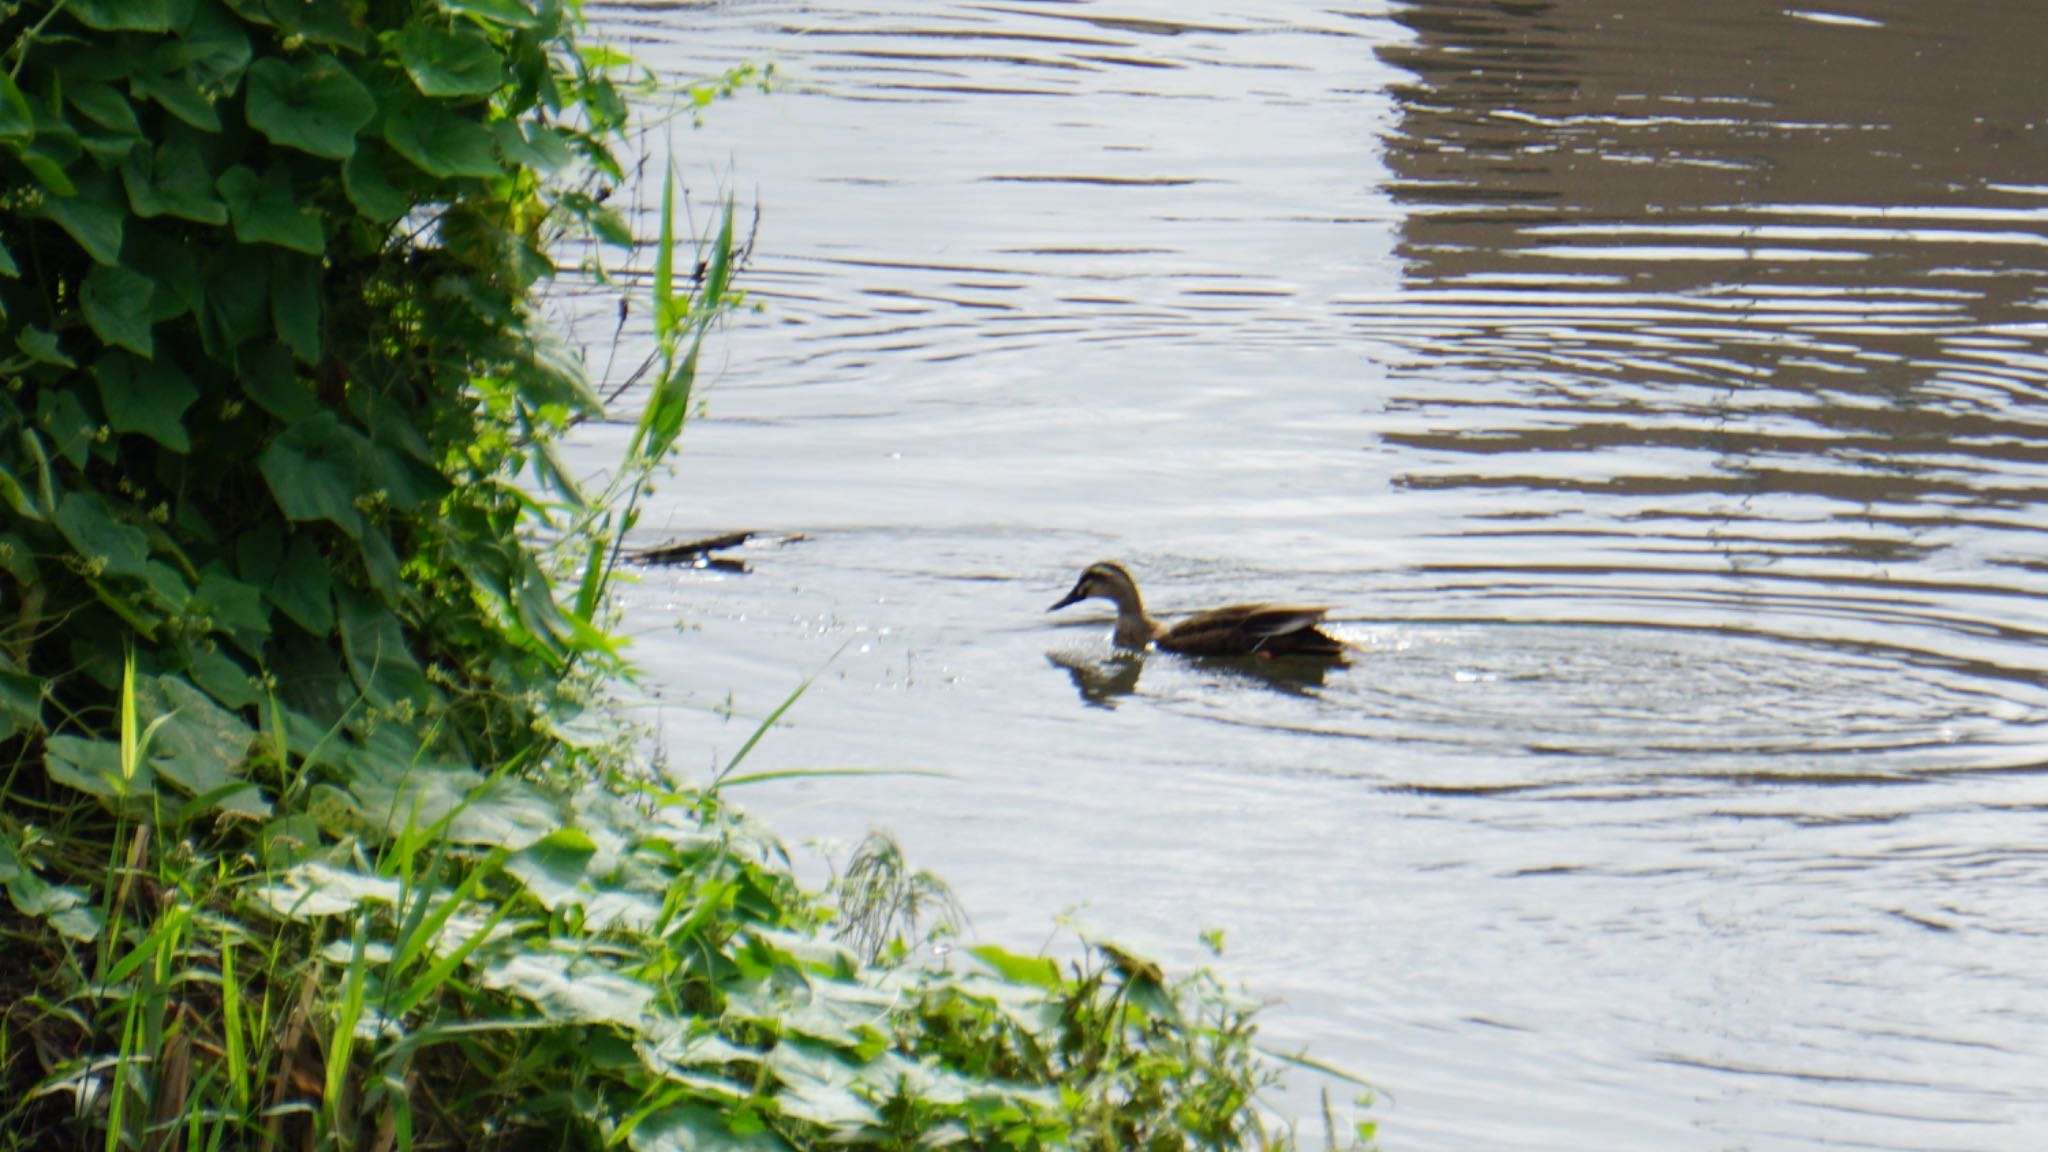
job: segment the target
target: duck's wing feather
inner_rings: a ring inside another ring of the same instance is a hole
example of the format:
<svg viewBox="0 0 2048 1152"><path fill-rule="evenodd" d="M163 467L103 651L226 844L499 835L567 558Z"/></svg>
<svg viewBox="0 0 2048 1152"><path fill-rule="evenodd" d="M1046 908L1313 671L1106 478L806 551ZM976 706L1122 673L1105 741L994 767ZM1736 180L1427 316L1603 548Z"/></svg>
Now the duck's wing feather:
<svg viewBox="0 0 2048 1152"><path fill-rule="evenodd" d="M1175 626L1174 630L1206 631L1225 628L1258 637L1272 637L1300 631L1321 624L1330 609L1325 606L1286 605L1267 603L1249 603L1228 606L1197 613Z"/></svg>
<svg viewBox="0 0 2048 1152"><path fill-rule="evenodd" d="M1219 655L1248 654L1264 651L1339 651L1336 642L1315 628L1330 610L1326 607L1255 603L1228 606L1197 613L1173 625L1157 642L1162 648L1189 653Z"/></svg>

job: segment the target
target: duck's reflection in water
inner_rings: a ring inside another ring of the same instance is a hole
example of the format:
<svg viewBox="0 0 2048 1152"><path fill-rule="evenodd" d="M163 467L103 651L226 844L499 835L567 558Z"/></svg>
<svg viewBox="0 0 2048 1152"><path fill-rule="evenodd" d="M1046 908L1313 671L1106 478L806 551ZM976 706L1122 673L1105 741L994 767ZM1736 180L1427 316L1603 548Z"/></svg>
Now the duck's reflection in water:
<svg viewBox="0 0 2048 1152"><path fill-rule="evenodd" d="M1047 652L1048 662L1068 673L1084 704L1113 710L1121 698L1135 693L1145 660L1141 654L1119 651L1111 655L1056 649Z"/></svg>
<svg viewBox="0 0 2048 1152"><path fill-rule="evenodd" d="M1291 696L1310 697L1318 696L1331 669L1346 667L1343 660L1303 657L1260 658L1256 657L1222 657L1200 658L1153 654L1152 659L1167 660L1194 671L1203 680L1217 688L1249 683ZM1098 650L1055 649L1047 652L1048 662L1068 673L1084 704L1114 710L1121 698L1134 695L1149 655L1125 651L1105 653Z"/></svg>

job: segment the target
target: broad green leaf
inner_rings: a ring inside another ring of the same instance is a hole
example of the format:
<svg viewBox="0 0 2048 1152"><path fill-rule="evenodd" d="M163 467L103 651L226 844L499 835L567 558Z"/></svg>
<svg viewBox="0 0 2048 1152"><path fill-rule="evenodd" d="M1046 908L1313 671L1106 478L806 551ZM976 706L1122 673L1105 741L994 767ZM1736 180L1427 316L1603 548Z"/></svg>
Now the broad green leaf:
<svg viewBox="0 0 2048 1152"><path fill-rule="evenodd" d="M353 502L362 489L363 456L368 444L359 433L340 424L331 413L323 412L292 426L262 452L258 464L277 502L288 518L296 521L329 520L353 536L359 536L365 527L362 515Z"/></svg>
<svg viewBox="0 0 2048 1152"><path fill-rule="evenodd" d="M399 619L382 599L371 595L343 587L336 589L344 656L355 684L372 702L387 708L405 699L423 707L431 694L423 672L410 651Z"/></svg>
<svg viewBox="0 0 2048 1152"><path fill-rule="evenodd" d="M12 279L19 279L20 269L12 254L7 248L4 243L0 243L0 275Z"/></svg>
<svg viewBox="0 0 2048 1152"><path fill-rule="evenodd" d="M16 334L16 345L34 361L67 368L76 368L76 363L62 351L57 336L32 325L24 324Z"/></svg>
<svg viewBox="0 0 2048 1152"><path fill-rule="evenodd" d="M140 136L87 130L80 133L79 140L84 151L100 168L112 170L118 167L128 155L144 145Z"/></svg>
<svg viewBox="0 0 2048 1152"><path fill-rule="evenodd" d="M42 152L32 151L21 155L21 162L51 195L67 199L77 195L77 189L61 162ZM38 141L31 147L40 147L42 141Z"/></svg>
<svg viewBox="0 0 2048 1152"><path fill-rule="evenodd" d="M209 650L196 650L189 656L188 671L192 681L225 707L238 710L256 706L262 699L247 670L228 654L216 648Z"/></svg>
<svg viewBox="0 0 2048 1152"><path fill-rule="evenodd" d="M260 588L236 579L216 563L201 571L199 585L193 591L191 608L206 615L211 620L214 631L232 636L238 646L253 657L260 656L264 642L271 633L269 614Z"/></svg>
<svg viewBox="0 0 2048 1152"><path fill-rule="evenodd" d="M154 101L179 120L192 127L211 133L222 131L221 121L208 94L198 88L184 72L145 67L135 72L130 81L132 88Z"/></svg>
<svg viewBox="0 0 2048 1152"><path fill-rule="evenodd" d="M814 978L811 983L811 996L808 1002L799 1004L786 1014L783 1022L790 1032L849 1049L871 1046L877 1037L875 1026L900 1001L896 993L838 980Z"/></svg>
<svg viewBox="0 0 2048 1152"><path fill-rule="evenodd" d="M518 557L519 577L515 590L514 603L527 635L536 643L537 650L557 664L568 656L569 648L565 641L575 633L554 597L552 586L529 554Z"/></svg>
<svg viewBox="0 0 2048 1152"><path fill-rule="evenodd" d="M725 1112L698 1104L690 1103L661 1108L647 1116L631 1131L627 1141L634 1152L792 1152L791 1146L772 1129L764 1128L742 1135L736 1134L728 1124Z"/></svg>
<svg viewBox="0 0 2048 1152"><path fill-rule="evenodd" d="M322 360L322 322L320 265L318 261L280 251L273 260L272 287L272 312L279 336L304 363L317 364Z"/></svg>
<svg viewBox="0 0 2048 1152"><path fill-rule="evenodd" d="M369 91L334 57L321 55L303 58L295 65L277 57L265 57L249 67L246 78L248 124L277 144L331 159L347 159L355 150L355 136L376 115L376 102Z"/></svg>
<svg viewBox="0 0 2048 1152"><path fill-rule="evenodd" d="M141 135L141 121L135 118L135 109L124 96L109 84L73 84L63 91L63 97L89 121L120 135Z"/></svg>
<svg viewBox="0 0 2048 1152"><path fill-rule="evenodd" d="M957 1107L973 1101L1002 1102L1024 1087L1012 1081L981 1079L946 1066L935 1057L913 1058L894 1051L880 1053L863 1068L860 1079L878 1099L899 1098L918 1101L926 1106ZM1058 1092L1047 1089L1033 1101L1049 1113L1059 1106ZM1035 1033L1043 1025L1023 1025Z"/></svg>
<svg viewBox="0 0 2048 1152"><path fill-rule="evenodd" d="M236 238L246 243L267 243L318 256L324 252L324 236L319 213L310 203L301 203L294 190L290 170L283 164L272 164L260 178L246 166L233 166L216 183L228 206Z"/></svg>
<svg viewBox="0 0 2048 1152"><path fill-rule="evenodd" d="M228 222L227 208L216 193L216 181L196 149L184 144L165 144L153 152L140 147L130 151L122 164L122 177L136 215L146 218L168 215L216 226Z"/></svg>
<svg viewBox="0 0 2048 1152"><path fill-rule="evenodd" d="M311 42L340 46L361 54L369 48L369 37L364 28L367 17L365 0L266 0L264 7L272 20L283 30Z"/></svg>
<svg viewBox="0 0 2048 1152"><path fill-rule="evenodd" d="M19 144L28 142L35 134L34 114L24 95L10 74L0 68L0 143Z"/></svg>
<svg viewBox="0 0 2048 1152"><path fill-rule="evenodd" d="M48 87L49 96L60 107L66 94L78 83L101 83L120 84L133 70L138 53L104 51L106 40L86 37L51 37L47 47L62 53L46 60L39 58L36 63L45 67L31 70L32 75L37 71L58 73L61 82ZM172 0L181 6L190 5L195 0ZM136 37L128 43L141 41Z"/></svg>
<svg viewBox="0 0 2048 1152"><path fill-rule="evenodd" d="M166 676L142 680L136 698L147 723L164 720L150 745L150 757L157 774L189 795L212 797L212 810L267 817L271 808L254 785L242 782L240 770L257 733L238 717L217 705L210 697L180 677Z"/></svg>
<svg viewBox="0 0 2048 1152"><path fill-rule="evenodd" d="M524 120L502 119L492 123L491 130L499 151L508 161L547 173L556 173L575 165L576 157L567 142L569 137L565 130L549 125Z"/></svg>
<svg viewBox="0 0 2048 1152"><path fill-rule="evenodd" d="M385 780L390 787L396 787L395 781L419 771L453 775L459 780L452 788L458 793L466 793L484 778L480 773L465 767L451 767L430 761L418 733L409 726L380 725L360 735L355 743L341 748L335 764L352 778ZM357 596L365 607L374 605L374 599ZM389 814L402 823L404 814Z"/></svg>
<svg viewBox="0 0 2048 1152"><path fill-rule="evenodd" d="M149 278L127 268L113 265L96 265L85 276L79 295L87 324L108 344L126 348L146 359L153 357L154 347L151 329L151 308L154 286Z"/></svg>
<svg viewBox="0 0 2048 1152"><path fill-rule="evenodd" d="M1053 990L1061 984L1057 966L1051 959L1041 956L1025 956L1009 952L995 945L982 945L968 949L977 959L1007 980Z"/></svg>
<svg viewBox="0 0 2048 1152"><path fill-rule="evenodd" d="M491 134L483 125L428 101L414 100L389 110L384 125L385 140L401 155L426 172L438 178L467 177L489 178L501 174L502 168L492 144Z"/></svg>
<svg viewBox="0 0 2048 1152"><path fill-rule="evenodd" d="M388 600L396 601L404 596L405 592L401 579L400 562L387 534L374 526L359 535L357 539L365 570L373 589Z"/></svg>
<svg viewBox="0 0 2048 1152"><path fill-rule="evenodd" d="M14 844L7 837L0 837L0 887L4 887L15 910L23 915L45 919L62 934L75 940L88 941L95 940L105 925L101 914L92 906L90 896L81 888L49 883L22 861Z"/></svg>
<svg viewBox="0 0 2048 1152"><path fill-rule="evenodd" d="M343 169L344 192L362 215L378 223L389 223L405 215L412 207L412 200L393 179L389 167L389 151L380 144L364 142L345 163Z"/></svg>
<svg viewBox="0 0 2048 1152"><path fill-rule="evenodd" d="M25 485L4 467L0 467L0 504L25 520L41 522L46 519ZM35 576L34 561L29 549L14 536L0 534L0 571L5 571L14 576L20 584L33 584Z"/></svg>
<svg viewBox="0 0 2048 1152"><path fill-rule="evenodd" d="M50 435L57 454L77 468L84 468L90 447L96 442L99 422L86 412L79 395L70 390L46 389L37 398L37 421L46 433Z"/></svg>
<svg viewBox="0 0 2048 1152"><path fill-rule="evenodd" d="M64 89L65 99L89 120L107 129L126 135L138 135L141 131L141 125L129 100L110 85L94 83L72 83Z"/></svg>
<svg viewBox="0 0 2048 1152"><path fill-rule="evenodd" d="M35 584L43 572L35 562L35 553L29 550L29 542L11 533L0 533L0 572L5 572L20 584ZM47 520L40 505L29 497L29 490L6 469L0 466L0 504L6 504L21 519L43 524ZM6 694L6 681L0 677L0 695ZM0 668L10 668L11 663L0 657ZM42 678L35 678L36 690L41 692Z"/></svg>
<svg viewBox="0 0 2048 1152"><path fill-rule="evenodd" d="M275 578L264 590L265 596L285 615L314 636L325 636L332 630L334 619L331 567L309 535L301 533L294 535Z"/></svg>
<svg viewBox="0 0 2048 1152"><path fill-rule="evenodd" d="M154 773L147 764L139 767L133 779L125 782L121 773L119 745L113 741L93 740L69 735L51 736L45 743L45 769L51 781L103 799L146 796L154 792Z"/></svg>
<svg viewBox="0 0 2048 1152"><path fill-rule="evenodd" d="M293 696L316 700L320 697L354 697L356 691L348 686L348 673L325 647L291 646L279 649L279 658L267 669L276 674L276 703L282 704L285 717L285 744L294 756L301 756L307 763L341 771L348 769L348 747L333 728L343 715L339 706L318 710L319 720L293 706ZM276 715L265 709L265 722L274 722Z"/></svg>
<svg viewBox="0 0 2048 1152"><path fill-rule="evenodd" d="M275 340L256 340L243 345L237 357L238 368L244 391L262 408L286 424L293 424L312 417L322 410L307 381L299 375L290 350Z"/></svg>
<svg viewBox="0 0 2048 1152"><path fill-rule="evenodd" d="M860 1065L834 1048L788 1037L776 1044L767 1057L767 1065L783 1088L774 1096L780 1113L832 1129L842 1129L882 1123L875 1108L853 1091Z"/></svg>
<svg viewBox="0 0 2048 1152"><path fill-rule="evenodd" d="M609 968L599 952L565 948L549 952L544 943L506 952L492 960L479 975L482 985L517 996L532 1004L544 1019L560 1024L605 1024L633 1028L654 999L654 988Z"/></svg>
<svg viewBox="0 0 2048 1152"><path fill-rule="evenodd" d="M586 905L595 899L597 878L589 875L589 866L596 854L596 845L588 836L574 829L558 829L506 860L506 869L542 907L551 911L570 905Z"/></svg>
<svg viewBox="0 0 2048 1152"><path fill-rule="evenodd" d="M540 718L547 734L569 748L592 751L605 747L616 739L616 715L598 707L579 707L565 704L549 708Z"/></svg>
<svg viewBox="0 0 2048 1152"><path fill-rule="evenodd" d="M414 512L430 499L437 499L446 494L448 487L444 478L431 468L375 441L365 455L365 477L373 489L383 492L390 508L402 512Z"/></svg>
<svg viewBox="0 0 2048 1152"><path fill-rule="evenodd" d="M365 456L366 478L371 488L382 491L391 508L411 513L427 502L440 500L451 489L447 480L434 465L435 452L413 425L415 415L397 402L379 396L367 389L354 389L349 396L350 409L369 432L373 447Z"/></svg>
<svg viewBox="0 0 2048 1152"><path fill-rule="evenodd" d="M10 533L0 533L0 572L10 575L21 585L33 586L41 576L35 557L24 540ZM41 508L32 500L26 487L4 468L0 468L0 502L27 521L42 523L47 520ZM0 653L0 673L14 665ZM8 686L0 675L0 696L4 696Z"/></svg>
<svg viewBox="0 0 2048 1152"><path fill-rule="evenodd" d="M505 82L501 53L479 29L461 23L450 27L431 22L414 22L397 36L400 60L419 90L430 98L489 94Z"/></svg>
<svg viewBox="0 0 2048 1152"><path fill-rule="evenodd" d="M65 10L86 26L102 31L129 31L163 33L173 29L171 0L70 0Z"/></svg>
<svg viewBox="0 0 2048 1152"><path fill-rule="evenodd" d="M61 891L67 896L78 892L81 902L77 904L69 903L49 916L50 923L61 934L74 940L89 943L97 940L105 929L104 915L97 907L86 901L82 890L66 887L55 891Z"/></svg>
<svg viewBox="0 0 2048 1152"><path fill-rule="evenodd" d="M700 1068L745 1064L759 1066L767 1054L761 1050L740 1045L725 1039L701 1018L668 1016L658 1010L640 1023L638 1031L643 1038L640 1053L650 1067L664 1074L684 1068ZM742 1087L730 1094L737 1100L750 1093Z"/></svg>
<svg viewBox="0 0 2048 1152"><path fill-rule="evenodd" d="M186 611L191 599L191 590L179 570L167 564L152 560L145 564L144 583L156 601L154 607L158 607L167 615L179 615Z"/></svg>
<svg viewBox="0 0 2048 1152"><path fill-rule="evenodd" d="M433 285L433 293L438 299L461 303L477 318L494 329L511 330L522 326L523 320L515 316L504 296L495 285L487 283L482 288L469 276L450 273L441 277ZM504 233L494 225L481 221L472 213L451 212L443 216L444 236L458 220L469 238L464 243L474 244L479 258L489 258L486 250ZM481 239L487 229L491 239Z"/></svg>
<svg viewBox="0 0 2048 1152"><path fill-rule="evenodd" d="M757 950L774 957L776 963L790 963L812 972L838 972L858 969L860 962L854 950L836 939L816 937L803 932L766 925L750 925L748 930ZM820 981L812 989L813 998L828 998L843 990L867 1003L877 996L886 1001L893 1000L896 994L830 981Z"/></svg>
<svg viewBox="0 0 2048 1152"><path fill-rule="evenodd" d="M278 875L274 881L251 889L251 896L270 907L275 914L296 919L337 915L371 903L397 905L404 896L404 889L398 879L371 875L319 861L308 861L298 864Z"/></svg>
<svg viewBox="0 0 2048 1152"><path fill-rule="evenodd" d="M471 16L486 22L517 29L531 29L539 26L541 21L527 0L441 0L440 7L451 14Z"/></svg>
<svg viewBox="0 0 2048 1152"><path fill-rule="evenodd" d="M363 811L394 832L409 823L421 828L433 827L448 842L504 848L507 852L520 851L561 828L564 817L558 801L519 777L508 775L489 779L470 769L445 767L425 761L420 755L386 752L379 754L354 753L349 759L349 787ZM385 619L390 619L389 612L380 608Z"/></svg>
<svg viewBox="0 0 2048 1152"><path fill-rule="evenodd" d="M109 352L95 363L94 370L109 426L118 432L144 434L176 452L190 452L191 444L182 419L185 412L198 398L198 390L169 358L151 362L138 360L121 352Z"/></svg>
<svg viewBox="0 0 2048 1152"><path fill-rule="evenodd" d="M91 170L80 167L77 162L84 155L76 126L51 104L39 99L29 103L34 125L34 136L20 151L22 161L49 190L58 196L69 197L77 193L73 178L91 175Z"/></svg>
<svg viewBox="0 0 2048 1152"><path fill-rule="evenodd" d="M118 265L120 260L124 220L127 214L126 198L116 191L112 179L95 172L76 179L76 195L48 197L44 202L43 211L76 240L93 260L104 265Z"/></svg>
<svg viewBox="0 0 2048 1152"><path fill-rule="evenodd" d="M416 425L417 413L400 402L372 389L350 389L348 400L349 408L376 444L398 450L432 471L440 457L437 451L420 432ZM379 475L379 482L409 490L402 496L393 492L392 500L414 502L427 498L437 499L448 491L445 481L436 471L424 478L418 469L411 476Z"/></svg>
<svg viewBox="0 0 2048 1152"><path fill-rule="evenodd" d="M159 44L151 53L151 63L162 73L183 73L203 90L230 92L236 88L251 59L251 49L241 21L219 3L202 3L196 6L191 20L176 37Z"/></svg>
<svg viewBox="0 0 2048 1152"><path fill-rule="evenodd" d="M436 524L443 545L471 585L471 590L501 626L512 627L510 574L516 549L491 528L481 513L472 508L458 508L452 515Z"/></svg>
<svg viewBox="0 0 2048 1152"><path fill-rule="evenodd" d="M41 727L40 707L45 680L22 672L5 655L0 655L0 719L12 725L12 731L32 730Z"/></svg>
<svg viewBox="0 0 2048 1152"><path fill-rule="evenodd" d="M69 491L64 494L57 508L56 525L78 555L89 562L104 560L106 575L143 577L148 548L144 532L117 519L103 498L94 492Z"/></svg>

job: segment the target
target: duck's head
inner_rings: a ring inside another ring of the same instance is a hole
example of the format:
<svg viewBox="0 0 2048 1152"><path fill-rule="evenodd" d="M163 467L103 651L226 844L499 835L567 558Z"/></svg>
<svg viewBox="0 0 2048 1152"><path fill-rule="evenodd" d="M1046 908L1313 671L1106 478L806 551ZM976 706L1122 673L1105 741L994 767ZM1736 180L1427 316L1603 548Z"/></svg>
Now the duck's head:
<svg viewBox="0 0 2048 1152"><path fill-rule="evenodd" d="M1102 598L1111 600L1121 606L1138 601L1135 581L1121 565L1113 562L1103 561L1094 564L1084 571L1070 592L1062 599L1050 607L1047 611L1055 611L1090 598Z"/></svg>

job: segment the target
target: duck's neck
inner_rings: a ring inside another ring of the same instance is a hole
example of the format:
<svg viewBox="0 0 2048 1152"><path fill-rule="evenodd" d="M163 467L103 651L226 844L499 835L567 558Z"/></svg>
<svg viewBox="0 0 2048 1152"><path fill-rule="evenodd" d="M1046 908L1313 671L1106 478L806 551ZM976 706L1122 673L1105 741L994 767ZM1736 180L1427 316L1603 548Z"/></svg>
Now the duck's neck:
<svg viewBox="0 0 2048 1152"><path fill-rule="evenodd" d="M1117 607L1117 620L1113 634L1113 642L1119 647L1135 650L1144 650L1166 629L1146 613L1140 595L1135 587L1113 588L1109 597Z"/></svg>

